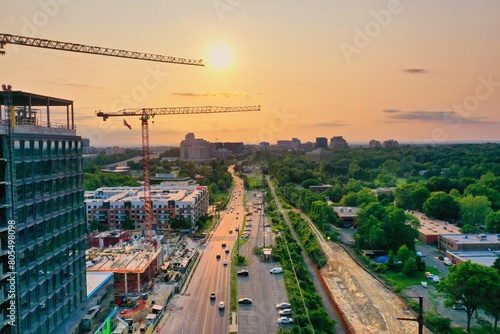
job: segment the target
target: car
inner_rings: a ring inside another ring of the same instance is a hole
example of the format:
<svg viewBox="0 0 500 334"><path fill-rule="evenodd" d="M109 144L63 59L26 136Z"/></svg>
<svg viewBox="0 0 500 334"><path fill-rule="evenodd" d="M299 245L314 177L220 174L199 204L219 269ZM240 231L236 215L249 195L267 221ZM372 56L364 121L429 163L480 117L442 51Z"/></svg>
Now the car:
<svg viewBox="0 0 500 334"><path fill-rule="evenodd" d="M226 247L226 243L224 241L222 244L222 248Z"/></svg>
<svg viewBox="0 0 500 334"><path fill-rule="evenodd" d="M231 228L229 231L229 234L232 234L233 232L233 230Z"/></svg>
<svg viewBox="0 0 500 334"><path fill-rule="evenodd" d="M451 307L455 310L463 310L465 309L463 305L461 304L455 304Z"/></svg>
<svg viewBox="0 0 500 334"><path fill-rule="evenodd" d="M277 321L277 323L282 324L289 324L293 322L293 319L289 317L280 317Z"/></svg>
<svg viewBox="0 0 500 334"><path fill-rule="evenodd" d="M288 316L292 315L292 310L290 309L283 309L285 310L281 310L280 309L279 314L281 317Z"/></svg>
<svg viewBox="0 0 500 334"><path fill-rule="evenodd" d="M219 310L224 310L225 308L225 303L224 301L220 301L219 304Z"/></svg>
<svg viewBox="0 0 500 334"><path fill-rule="evenodd" d="M282 268L278 267L274 267L276 268L272 268L270 271L271 274L277 274L282 273Z"/></svg>
<svg viewBox="0 0 500 334"><path fill-rule="evenodd" d="M249 274L248 270L239 270L237 273L238 276L248 276Z"/></svg>
<svg viewBox="0 0 500 334"><path fill-rule="evenodd" d="M438 260L443 261L444 259L444 257L442 256L438 256Z"/></svg>
<svg viewBox="0 0 500 334"><path fill-rule="evenodd" d="M223 265L225 266L229 265L228 264L227 260L224 260Z"/></svg>
<svg viewBox="0 0 500 334"><path fill-rule="evenodd" d="M424 253L420 252L416 252L416 255L420 257L426 257L426 255Z"/></svg>
<svg viewBox="0 0 500 334"><path fill-rule="evenodd" d="M227 249L225 251L226 254L230 253L230 251L231 250Z"/></svg>
<svg viewBox="0 0 500 334"><path fill-rule="evenodd" d="M216 296L215 292L211 292L210 297L211 300L215 300Z"/></svg>
<svg viewBox="0 0 500 334"><path fill-rule="evenodd" d="M216 258L218 259L222 258L221 257L220 253L217 253Z"/></svg>
<svg viewBox="0 0 500 334"><path fill-rule="evenodd" d="M439 283L440 282L440 278L439 277L435 275L432 279L433 282L435 283Z"/></svg>
<svg viewBox="0 0 500 334"><path fill-rule="evenodd" d="M437 277L436 275L429 272L426 272L426 277L429 279L434 279L432 278Z"/></svg>
<svg viewBox="0 0 500 334"><path fill-rule="evenodd" d="M239 304L252 304L252 300L249 298L247 298L243 297L245 298L240 298L238 301Z"/></svg>
<svg viewBox="0 0 500 334"><path fill-rule="evenodd" d="M288 303L284 302L282 303L280 303L276 305L276 308L279 309L290 309L291 307L292 306Z"/></svg>

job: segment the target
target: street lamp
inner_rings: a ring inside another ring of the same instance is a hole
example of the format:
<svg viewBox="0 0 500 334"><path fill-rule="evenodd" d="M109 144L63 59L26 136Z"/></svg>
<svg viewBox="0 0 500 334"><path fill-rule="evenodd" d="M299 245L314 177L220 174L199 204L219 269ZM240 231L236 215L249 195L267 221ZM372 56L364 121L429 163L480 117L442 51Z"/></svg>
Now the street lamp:
<svg viewBox="0 0 500 334"><path fill-rule="evenodd" d="M401 320L412 321L416 321L418 324L418 334L423 334L423 321L424 323L423 314L423 297L421 296L407 296L404 298L418 298L419 300L419 311L418 316L415 320L415 318L406 318L396 317L396 319Z"/></svg>

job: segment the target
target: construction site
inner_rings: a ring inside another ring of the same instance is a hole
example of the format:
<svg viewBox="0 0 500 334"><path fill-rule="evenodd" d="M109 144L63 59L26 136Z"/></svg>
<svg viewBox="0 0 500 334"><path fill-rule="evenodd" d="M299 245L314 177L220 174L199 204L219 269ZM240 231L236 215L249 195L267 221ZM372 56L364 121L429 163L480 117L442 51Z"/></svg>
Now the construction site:
<svg viewBox="0 0 500 334"><path fill-rule="evenodd" d="M162 248L158 247L138 241L128 245L117 245L106 248L98 248L92 247L86 251L86 264L88 272L114 272L114 278L115 290L117 294L139 293L145 292L158 272L158 268L163 264L163 255Z"/></svg>

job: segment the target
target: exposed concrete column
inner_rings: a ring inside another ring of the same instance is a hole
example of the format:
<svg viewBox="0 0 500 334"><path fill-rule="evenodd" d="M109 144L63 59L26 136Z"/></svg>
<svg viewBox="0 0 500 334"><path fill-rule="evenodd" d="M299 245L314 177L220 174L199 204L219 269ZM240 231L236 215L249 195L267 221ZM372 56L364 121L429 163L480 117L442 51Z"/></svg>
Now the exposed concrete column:
<svg viewBox="0 0 500 334"><path fill-rule="evenodd" d="M141 292L141 286L140 273L137 273L137 284L138 292Z"/></svg>
<svg viewBox="0 0 500 334"><path fill-rule="evenodd" d="M127 277L127 273L124 273L124 276L125 280L124 278L125 288L125 293L128 293L128 286Z"/></svg>

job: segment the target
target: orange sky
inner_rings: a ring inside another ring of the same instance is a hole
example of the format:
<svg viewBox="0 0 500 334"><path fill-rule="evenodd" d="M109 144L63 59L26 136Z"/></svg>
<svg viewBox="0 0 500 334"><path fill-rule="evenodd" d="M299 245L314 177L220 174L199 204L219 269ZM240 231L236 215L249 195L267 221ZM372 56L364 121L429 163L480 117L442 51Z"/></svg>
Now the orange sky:
<svg viewBox="0 0 500 334"><path fill-rule="evenodd" d="M153 1L96 1L46 0L17 2L2 0L1 32L92 45L204 60L205 67L164 64L9 45L5 47L6 55L0 59L1 83L11 84L14 89L74 100L79 135L90 138L93 146L119 145L140 146L140 122L135 119L126 119L133 129L128 131L120 117L105 123L93 115L96 109L111 112L124 108L217 105L227 106L260 105L263 111L257 113L222 114L158 117L150 128L151 145L178 144L188 131L210 141L240 141L254 143L296 137L304 141L341 135L349 142L395 139L401 142L499 141L500 117L500 42L499 1L433 1L429 0L411 1L317 1L312 5L302 1L237 0ZM231 65L216 69L209 56L214 44L226 44L232 55Z"/></svg>

